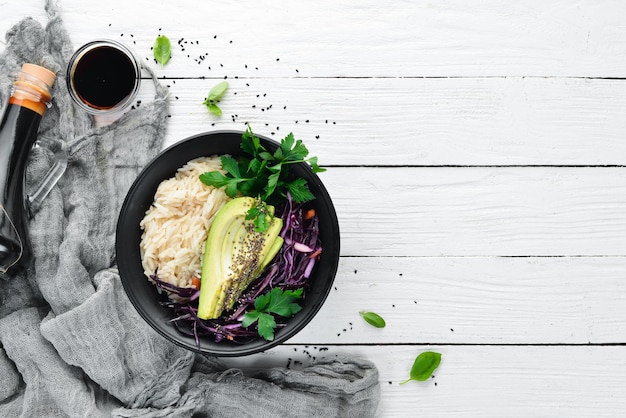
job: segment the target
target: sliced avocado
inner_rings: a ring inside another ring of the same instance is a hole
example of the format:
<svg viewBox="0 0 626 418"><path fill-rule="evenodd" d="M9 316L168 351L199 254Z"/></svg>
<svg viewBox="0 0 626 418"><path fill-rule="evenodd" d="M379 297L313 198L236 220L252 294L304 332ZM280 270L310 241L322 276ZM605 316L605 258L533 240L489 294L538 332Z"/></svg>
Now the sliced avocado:
<svg viewBox="0 0 626 418"><path fill-rule="evenodd" d="M224 310L230 309L250 283L261 274L263 270L276 255L283 243L283 239L278 236L282 229L283 224L282 219L273 217L268 228L265 232L256 232L254 222L245 218L249 209L258 203L252 197L238 197L225 204L217 213L209 230L203 257L201 284L199 302L198 317L205 319L219 318ZM274 207L268 206L270 213L274 214Z"/></svg>

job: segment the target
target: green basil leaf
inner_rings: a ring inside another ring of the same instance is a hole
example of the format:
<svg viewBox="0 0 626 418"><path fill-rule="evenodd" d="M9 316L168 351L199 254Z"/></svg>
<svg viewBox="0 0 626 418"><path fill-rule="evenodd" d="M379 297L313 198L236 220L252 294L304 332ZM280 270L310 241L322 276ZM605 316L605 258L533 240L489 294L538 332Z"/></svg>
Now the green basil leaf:
<svg viewBox="0 0 626 418"><path fill-rule="evenodd" d="M171 43L168 37L163 35L159 35L156 39L153 46L153 54L155 59L162 67L166 65L169 61L171 57Z"/></svg>
<svg viewBox="0 0 626 418"><path fill-rule="evenodd" d="M224 95L228 89L229 87L229 83L225 81L223 81L214 86L209 92L207 99L209 101L214 102L220 100Z"/></svg>
<svg viewBox="0 0 626 418"><path fill-rule="evenodd" d="M431 377L434 371L439 365L441 361L441 354L436 352L426 351L419 354L415 360L411 369L409 378L399 384L404 384L412 380L420 381L424 381Z"/></svg>
<svg viewBox="0 0 626 418"><path fill-rule="evenodd" d="M222 110L216 104L212 103L208 103L207 106L208 110L213 114L217 116L221 116L222 114Z"/></svg>
<svg viewBox="0 0 626 418"><path fill-rule="evenodd" d="M379 315L373 312L371 312L361 311L360 314L367 323L377 328L384 328L386 325L385 320Z"/></svg>

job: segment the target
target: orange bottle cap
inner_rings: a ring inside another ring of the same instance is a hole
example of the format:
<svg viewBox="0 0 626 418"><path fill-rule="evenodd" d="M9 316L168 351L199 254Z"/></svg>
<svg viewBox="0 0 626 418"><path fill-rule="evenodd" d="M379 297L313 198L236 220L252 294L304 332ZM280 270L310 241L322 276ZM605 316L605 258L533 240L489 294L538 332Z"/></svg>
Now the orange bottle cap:
<svg viewBox="0 0 626 418"><path fill-rule="evenodd" d="M51 88L56 78L55 73L41 66L36 65L28 63L24 63L22 66L22 72L26 73L38 78L43 82Z"/></svg>

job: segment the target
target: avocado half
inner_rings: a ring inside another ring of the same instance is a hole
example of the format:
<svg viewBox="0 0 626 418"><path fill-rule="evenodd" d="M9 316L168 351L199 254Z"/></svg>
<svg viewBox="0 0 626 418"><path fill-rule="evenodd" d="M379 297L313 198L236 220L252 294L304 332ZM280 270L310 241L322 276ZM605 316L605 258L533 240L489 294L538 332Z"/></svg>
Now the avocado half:
<svg viewBox="0 0 626 418"><path fill-rule="evenodd" d="M248 197L237 197L224 205L217 213L209 229L203 257L201 284L199 300L198 317L202 319L211 319L220 317L224 311L230 309L253 280L258 277L275 256L283 245L283 239L279 236L283 225L282 219L272 216L269 227L265 232L256 232L253 220L245 220L248 210L258 203L255 198ZM273 215L274 207L268 206L269 211Z"/></svg>

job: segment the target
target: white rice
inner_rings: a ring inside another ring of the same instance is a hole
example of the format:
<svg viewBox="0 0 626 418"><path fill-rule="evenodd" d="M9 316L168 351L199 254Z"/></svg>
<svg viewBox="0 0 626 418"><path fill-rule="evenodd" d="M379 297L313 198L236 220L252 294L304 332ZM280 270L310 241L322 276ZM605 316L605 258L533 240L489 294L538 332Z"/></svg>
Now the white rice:
<svg viewBox="0 0 626 418"><path fill-rule="evenodd" d="M147 211L140 225L143 231L140 245L143 269L147 276L154 274L157 269L159 279L181 287L190 287L192 276L200 277L202 257L209 227L216 213L229 199L223 190L203 184L199 179L199 175L208 171L223 171L219 156L195 158L179 169L174 177L162 182L157 189L153 204Z"/></svg>

